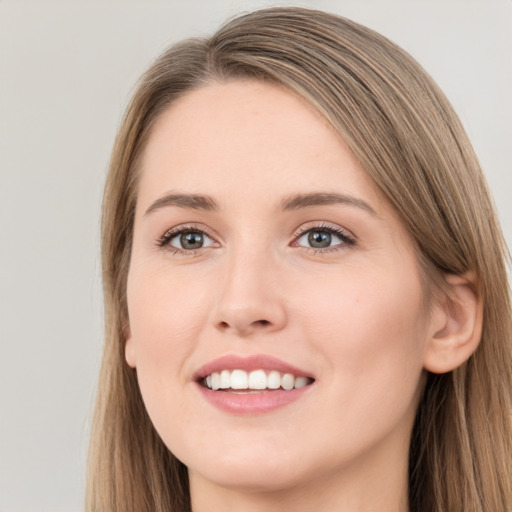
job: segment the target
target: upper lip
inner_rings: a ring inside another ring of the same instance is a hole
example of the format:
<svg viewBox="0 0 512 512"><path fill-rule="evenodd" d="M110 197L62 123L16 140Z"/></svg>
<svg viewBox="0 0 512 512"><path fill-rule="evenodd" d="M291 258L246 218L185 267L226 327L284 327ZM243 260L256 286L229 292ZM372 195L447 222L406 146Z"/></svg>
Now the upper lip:
<svg viewBox="0 0 512 512"><path fill-rule="evenodd" d="M261 369L268 371L274 370L283 373L290 373L297 377L301 376L313 378L311 374L295 366L289 364L273 356L262 354L257 354L249 356L225 355L215 359L207 363L194 373L193 379L198 381L215 372L219 372L223 370L233 370L237 369L246 371L248 372Z"/></svg>

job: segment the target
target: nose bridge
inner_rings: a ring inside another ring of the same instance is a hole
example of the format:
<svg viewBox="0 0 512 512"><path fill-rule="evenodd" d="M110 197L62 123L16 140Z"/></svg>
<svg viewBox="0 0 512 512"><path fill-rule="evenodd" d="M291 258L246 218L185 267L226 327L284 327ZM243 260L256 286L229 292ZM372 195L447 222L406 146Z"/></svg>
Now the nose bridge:
<svg viewBox="0 0 512 512"><path fill-rule="evenodd" d="M263 246L252 240L248 243L241 243L232 247L227 253L224 263L223 276L219 292L215 322L219 329L233 331L242 336L261 330L278 330L284 325L286 316L278 282L279 278L278 262L269 245Z"/></svg>

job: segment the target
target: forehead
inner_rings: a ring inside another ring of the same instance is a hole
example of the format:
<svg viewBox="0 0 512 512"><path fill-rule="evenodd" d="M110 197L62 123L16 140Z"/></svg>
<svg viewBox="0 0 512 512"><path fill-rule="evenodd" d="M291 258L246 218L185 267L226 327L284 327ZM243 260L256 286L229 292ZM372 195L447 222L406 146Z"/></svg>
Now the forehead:
<svg viewBox="0 0 512 512"><path fill-rule="evenodd" d="M317 190L347 193L363 193L375 203L382 204L382 198L373 183L343 140L322 115L303 99L281 86L250 80L238 80L222 83L214 82L184 95L162 114L156 122L143 155L139 199L145 201L166 192L177 189L197 193L207 193L228 201L241 197L258 201L282 194L303 193Z"/></svg>

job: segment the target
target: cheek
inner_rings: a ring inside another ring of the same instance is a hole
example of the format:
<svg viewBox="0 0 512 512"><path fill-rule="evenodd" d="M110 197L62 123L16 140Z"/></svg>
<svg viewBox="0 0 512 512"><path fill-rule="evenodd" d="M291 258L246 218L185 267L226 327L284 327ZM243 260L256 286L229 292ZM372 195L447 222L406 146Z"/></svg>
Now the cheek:
<svg viewBox="0 0 512 512"><path fill-rule="evenodd" d="M151 272L135 270L130 272L128 282L128 309L131 331L136 342L141 347L140 356L147 351L180 353L190 349L190 340L202 328L202 320L207 310L205 302L208 298L208 287L201 277L188 280L181 278L179 272L171 273L165 269L157 269Z"/></svg>
<svg viewBox="0 0 512 512"><path fill-rule="evenodd" d="M208 286L200 279L189 280L180 278L180 273L171 273L165 268L148 269L142 266L131 268L128 281L128 311L130 320L131 340L134 352L138 383L147 412L155 429L177 456L197 449L197 443L193 443L194 436L190 439L181 426L197 424L197 420L191 410L192 398L185 365L197 347L197 341L203 328L208 307L205 303L208 299Z"/></svg>
<svg viewBox="0 0 512 512"><path fill-rule="evenodd" d="M304 298L302 312L311 324L322 330L323 335L319 336L319 341L340 340L331 346L334 351L338 348L349 348L362 355L369 354L369 350L383 351L400 347L407 353L409 347L413 353L413 348L425 327L422 287L418 273L406 260L402 265L388 265L383 268L369 266L348 266L330 275L318 275L309 280L308 290L304 290L296 295Z"/></svg>
<svg viewBox="0 0 512 512"><path fill-rule="evenodd" d="M359 411L367 409L368 419L378 410L386 410L395 405L398 414L409 406L418 388L422 372L424 347L426 339L422 288L416 272L402 272L373 273L366 267L364 272L359 272L357 268L353 268L338 279L317 280L314 288L308 292L306 300L301 304L301 314L308 339L328 362L328 379L335 383L332 387L332 398L342 405L344 411ZM335 399L334 394L339 392Z"/></svg>
<svg viewBox="0 0 512 512"><path fill-rule="evenodd" d="M152 417L168 407L176 407L175 401L183 398L173 391L186 385L189 376L184 369L184 365L196 348L196 343L204 326L209 308L206 303L208 299L208 289L200 279L185 281L160 269L153 272L139 271L135 268L131 271L128 281L128 312L130 320L131 341L140 388L149 413L157 425L161 422Z"/></svg>

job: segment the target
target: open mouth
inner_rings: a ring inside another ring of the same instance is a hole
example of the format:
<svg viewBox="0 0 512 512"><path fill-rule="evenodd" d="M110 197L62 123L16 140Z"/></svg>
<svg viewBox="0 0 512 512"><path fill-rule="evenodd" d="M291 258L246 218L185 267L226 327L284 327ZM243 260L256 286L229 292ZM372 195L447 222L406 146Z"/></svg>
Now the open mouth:
<svg viewBox="0 0 512 512"><path fill-rule="evenodd" d="M313 383L314 379L303 376L297 376L291 373L282 373L276 370L268 371L261 369L254 370L249 372L239 369L230 370L226 369L221 371L212 373L204 377L200 380L200 384L204 387L214 391L225 391L237 393L250 393L266 391L282 390L289 391L307 386Z"/></svg>

